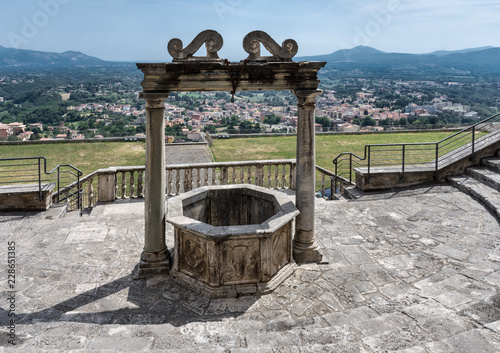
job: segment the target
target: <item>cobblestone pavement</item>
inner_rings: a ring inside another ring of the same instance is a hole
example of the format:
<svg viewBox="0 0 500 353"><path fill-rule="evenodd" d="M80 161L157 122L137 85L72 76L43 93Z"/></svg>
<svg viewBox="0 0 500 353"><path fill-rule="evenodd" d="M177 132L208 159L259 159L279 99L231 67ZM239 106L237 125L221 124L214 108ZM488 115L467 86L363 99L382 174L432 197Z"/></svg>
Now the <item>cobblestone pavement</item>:
<svg viewBox="0 0 500 353"><path fill-rule="evenodd" d="M298 266L296 273L272 294L228 299L207 299L174 282L166 275L143 280L133 280L132 275L141 251L144 229L142 200L127 200L98 205L91 213L80 218L72 212L63 218L52 218L52 212L37 214L16 213L0 215L3 264L0 299L1 336L0 351L10 351L8 340L8 300L6 273L7 241L15 241L16 264L15 329L18 351L27 352L142 352L278 352L282 353L311 352L500 352L500 234L498 221L477 202L452 187L444 185L395 193L378 193L350 202L317 200L317 238L329 263ZM168 242L172 247L172 229L168 227Z"/></svg>
<svg viewBox="0 0 500 353"><path fill-rule="evenodd" d="M183 164L204 163L208 163L212 162L211 152L207 144L165 144L166 152L166 164Z"/></svg>

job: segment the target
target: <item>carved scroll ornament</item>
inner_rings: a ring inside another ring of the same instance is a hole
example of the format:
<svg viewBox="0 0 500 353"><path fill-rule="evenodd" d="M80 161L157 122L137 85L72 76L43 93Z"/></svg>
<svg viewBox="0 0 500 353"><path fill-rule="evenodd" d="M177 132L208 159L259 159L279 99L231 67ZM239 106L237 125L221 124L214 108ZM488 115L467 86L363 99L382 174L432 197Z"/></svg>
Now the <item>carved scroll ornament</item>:
<svg viewBox="0 0 500 353"><path fill-rule="evenodd" d="M192 61L221 61L217 53L223 47L223 40L221 35L217 32L213 30L205 30L197 35L193 41L185 48L183 50L183 44L181 40L177 38L170 40L168 44L168 52L173 58L173 62ZM204 43L208 54L204 57L197 57L193 56Z"/></svg>
<svg viewBox="0 0 500 353"><path fill-rule="evenodd" d="M274 41L268 34L262 31L253 31L246 35L243 40L243 45L244 49L249 55L247 60L252 61L292 61L291 59L295 56L298 50L298 46L295 40L291 39L286 39L281 46ZM260 55L260 43L274 56L268 57Z"/></svg>

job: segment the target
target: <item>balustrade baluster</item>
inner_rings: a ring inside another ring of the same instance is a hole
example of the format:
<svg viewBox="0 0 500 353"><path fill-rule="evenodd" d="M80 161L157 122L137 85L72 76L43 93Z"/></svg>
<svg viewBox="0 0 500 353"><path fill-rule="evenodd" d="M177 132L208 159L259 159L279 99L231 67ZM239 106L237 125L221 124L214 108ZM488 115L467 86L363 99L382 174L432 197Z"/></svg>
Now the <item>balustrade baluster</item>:
<svg viewBox="0 0 500 353"><path fill-rule="evenodd" d="M217 178L216 168L214 167L211 168L212 173L211 178L211 185L217 185L217 183L216 176Z"/></svg>
<svg viewBox="0 0 500 353"><path fill-rule="evenodd" d="M196 168L196 174L197 172L196 181L196 187L200 187L201 185L200 169L201 168Z"/></svg>
<svg viewBox="0 0 500 353"><path fill-rule="evenodd" d="M263 167L262 165L258 165L256 168L256 185L262 187L263 185L263 178L264 180L263 173Z"/></svg>
<svg viewBox="0 0 500 353"><path fill-rule="evenodd" d="M239 182L240 184L244 184L245 183L244 176L244 166L241 166L240 169L240 177Z"/></svg>
<svg viewBox="0 0 500 353"><path fill-rule="evenodd" d="M222 168L221 166L221 175L222 173L221 180L221 184L223 185L227 185L228 183L228 167L223 166Z"/></svg>
<svg viewBox="0 0 500 353"><path fill-rule="evenodd" d="M114 177L115 193L115 199L118 199L118 177L117 172Z"/></svg>
<svg viewBox="0 0 500 353"><path fill-rule="evenodd" d="M93 199L93 179L92 177L89 181L88 192L88 207L91 208L92 208L94 204ZM83 205L83 208L85 208L85 205ZM82 197L82 201L83 203L83 199Z"/></svg>
<svg viewBox="0 0 500 353"><path fill-rule="evenodd" d="M188 168L184 170L184 192L187 192L192 190L192 170Z"/></svg>
<svg viewBox="0 0 500 353"><path fill-rule="evenodd" d="M249 165L247 171L247 180L248 184L253 184L252 177L252 167L253 166Z"/></svg>
<svg viewBox="0 0 500 353"><path fill-rule="evenodd" d="M325 195L325 174L323 173L321 173L321 195L324 199ZM333 192L332 190L331 192Z"/></svg>
<svg viewBox="0 0 500 353"><path fill-rule="evenodd" d="M236 179L236 168L234 165L232 168L232 184L237 184Z"/></svg>
<svg viewBox="0 0 500 353"><path fill-rule="evenodd" d="M179 195L180 193L180 184L181 186L180 179L180 169L175 169L176 173L176 195Z"/></svg>
<svg viewBox="0 0 500 353"><path fill-rule="evenodd" d="M203 168L204 174L204 185L202 186L208 186L208 178L209 168Z"/></svg>
<svg viewBox="0 0 500 353"><path fill-rule="evenodd" d="M282 167L281 187L283 189L287 188L286 187L286 165L284 164L280 166Z"/></svg>
<svg viewBox="0 0 500 353"><path fill-rule="evenodd" d="M124 199L126 198L126 177L125 172L121 172L122 177L121 188L121 198Z"/></svg>
<svg viewBox="0 0 500 353"><path fill-rule="evenodd" d="M166 194L167 196L171 196L172 194L172 175L173 171L170 169L168 170L166 170L166 187L167 189Z"/></svg>
<svg viewBox="0 0 500 353"><path fill-rule="evenodd" d="M130 179L129 183L130 187L130 198L135 198L135 194L134 196L135 190L135 184L134 175L134 171L130 171Z"/></svg>
<svg viewBox="0 0 500 353"><path fill-rule="evenodd" d="M143 173L142 171L138 171L138 186L137 195L139 198L143 198Z"/></svg>
<svg viewBox="0 0 500 353"><path fill-rule="evenodd" d="M272 184L271 179L271 164L269 164L267 170L267 188L271 188L272 187L271 182Z"/></svg>
<svg viewBox="0 0 500 353"><path fill-rule="evenodd" d="M275 164L277 165L274 165L274 188L277 189L279 188L279 182L278 173L278 169L279 165Z"/></svg>
<svg viewBox="0 0 500 353"><path fill-rule="evenodd" d="M290 180L290 184L289 188L292 190L295 190L295 166L296 165L292 164L290 166L290 172L289 176Z"/></svg>

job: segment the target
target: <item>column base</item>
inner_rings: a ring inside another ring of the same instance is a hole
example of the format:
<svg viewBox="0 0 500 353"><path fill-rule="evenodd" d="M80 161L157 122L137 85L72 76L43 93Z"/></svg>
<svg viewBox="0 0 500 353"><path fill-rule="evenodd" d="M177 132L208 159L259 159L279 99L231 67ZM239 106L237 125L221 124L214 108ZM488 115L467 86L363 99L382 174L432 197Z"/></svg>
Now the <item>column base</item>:
<svg viewBox="0 0 500 353"><path fill-rule="evenodd" d="M315 242L308 244L300 243L294 240L293 249L293 256L296 263L321 263L323 259L323 256Z"/></svg>
<svg viewBox="0 0 500 353"><path fill-rule="evenodd" d="M170 254L167 248L163 251L155 253L143 251L141 256L136 275L133 277L136 279L140 279L150 277L156 275L168 274L170 269Z"/></svg>

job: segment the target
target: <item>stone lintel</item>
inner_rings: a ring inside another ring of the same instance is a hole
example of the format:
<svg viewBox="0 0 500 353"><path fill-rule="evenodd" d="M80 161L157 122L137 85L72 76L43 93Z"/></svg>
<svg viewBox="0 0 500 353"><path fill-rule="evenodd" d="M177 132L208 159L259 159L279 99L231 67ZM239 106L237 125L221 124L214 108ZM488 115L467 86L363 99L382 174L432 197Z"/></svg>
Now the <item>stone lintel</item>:
<svg viewBox="0 0 500 353"><path fill-rule="evenodd" d="M175 62L173 63L138 63L137 66L144 74L142 85L144 93L140 95L146 99L145 94L162 94L174 91L233 91L233 84L239 80L237 91L274 90L317 90L320 82L317 77L317 73L327 62L249 62L245 64L240 62L230 63L229 68L222 62Z"/></svg>

